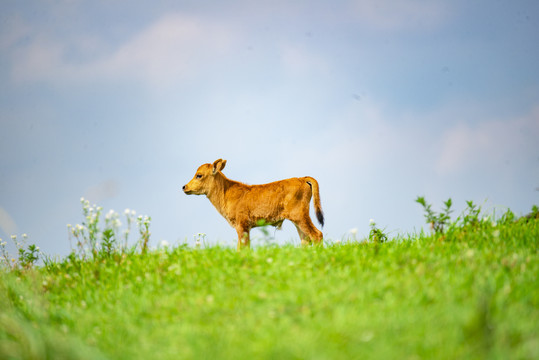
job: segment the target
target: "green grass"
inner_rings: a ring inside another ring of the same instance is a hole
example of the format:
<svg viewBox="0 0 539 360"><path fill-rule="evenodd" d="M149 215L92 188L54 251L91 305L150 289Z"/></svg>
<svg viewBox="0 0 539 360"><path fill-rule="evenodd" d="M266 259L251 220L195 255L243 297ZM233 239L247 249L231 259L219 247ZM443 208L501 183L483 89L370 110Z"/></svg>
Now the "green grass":
<svg viewBox="0 0 539 360"><path fill-rule="evenodd" d="M173 249L127 254L114 254L84 261L76 256L27 270L2 271L0 281L0 359L244 359L248 358L301 359L460 359L539 359L539 219L494 225L489 223L453 228L444 235L414 235L383 243L342 243L318 248L264 247L238 253L233 249L214 247L195 249L182 246Z"/></svg>

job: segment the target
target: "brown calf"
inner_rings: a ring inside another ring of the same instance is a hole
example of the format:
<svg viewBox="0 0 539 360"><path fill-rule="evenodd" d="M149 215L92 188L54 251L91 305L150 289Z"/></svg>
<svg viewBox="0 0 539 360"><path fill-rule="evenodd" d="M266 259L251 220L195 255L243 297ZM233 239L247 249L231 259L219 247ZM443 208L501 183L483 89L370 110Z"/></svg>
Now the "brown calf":
<svg viewBox="0 0 539 360"><path fill-rule="evenodd" d="M285 219L292 221L296 227L303 245L313 243L322 244L323 233L314 226L309 215L310 198L314 195L314 205L317 218L323 227L324 219L320 200L318 183L313 177L292 178L261 185L249 185L229 179L221 172L226 164L226 160L218 159L212 164L203 164L197 170L192 180L182 188L185 194L206 195L221 215L236 229L238 236L238 250L243 247L249 247L250 242L249 235L251 228L263 225L272 225L280 228Z"/></svg>

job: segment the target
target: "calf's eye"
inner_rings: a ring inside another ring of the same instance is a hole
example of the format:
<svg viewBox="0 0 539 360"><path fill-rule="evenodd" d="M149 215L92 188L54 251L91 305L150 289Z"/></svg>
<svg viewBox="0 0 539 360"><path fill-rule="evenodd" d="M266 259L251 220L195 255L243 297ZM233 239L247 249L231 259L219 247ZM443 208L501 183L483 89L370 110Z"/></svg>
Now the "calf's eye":
<svg viewBox="0 0 539 360"><path fill-rule="evenodd" d="M202 178L202 175L201 174L197 174L196 177L198 179Z"/></svg>

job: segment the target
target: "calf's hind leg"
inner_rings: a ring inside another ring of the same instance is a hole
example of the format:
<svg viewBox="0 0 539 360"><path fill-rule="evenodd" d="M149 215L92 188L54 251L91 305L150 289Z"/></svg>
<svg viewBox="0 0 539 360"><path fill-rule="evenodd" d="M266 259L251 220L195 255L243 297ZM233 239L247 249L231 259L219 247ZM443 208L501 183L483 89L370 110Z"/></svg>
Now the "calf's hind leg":
<svg viewBox="0 0 539 360"><path fill-rule="evenodd" d="M295 224L296 228L300 238L302 246L306 246L310 244L310 240L309 239L303 232L298 225Z"/></svg>
<svg viewBox="0 0 539 360"><path fill-rule="evenodd" d="M322 232L315 227L310 218L306 218L308 219L302 220L292 221L296 227L302 243L302 245L308 245L314 242L317 246L322 244L323 236Z"/></svg>

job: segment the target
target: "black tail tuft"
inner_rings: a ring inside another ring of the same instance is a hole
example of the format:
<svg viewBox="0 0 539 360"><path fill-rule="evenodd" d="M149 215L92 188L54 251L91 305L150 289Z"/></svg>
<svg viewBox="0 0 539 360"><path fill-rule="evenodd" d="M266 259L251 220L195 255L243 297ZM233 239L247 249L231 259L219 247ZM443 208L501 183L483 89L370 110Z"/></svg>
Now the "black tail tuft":
<svg viewBox="0 0 539 360"><path fill-rule="evenodd" d="M317 210L316 213L317 218L322 227L324 226L324 216L322 211L321 210Z"/></svg>

